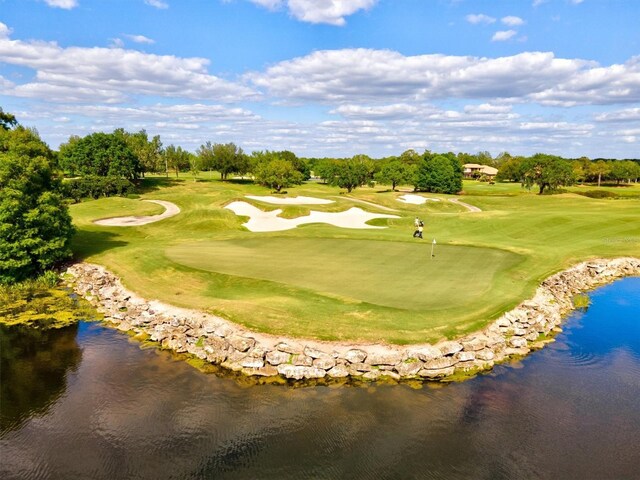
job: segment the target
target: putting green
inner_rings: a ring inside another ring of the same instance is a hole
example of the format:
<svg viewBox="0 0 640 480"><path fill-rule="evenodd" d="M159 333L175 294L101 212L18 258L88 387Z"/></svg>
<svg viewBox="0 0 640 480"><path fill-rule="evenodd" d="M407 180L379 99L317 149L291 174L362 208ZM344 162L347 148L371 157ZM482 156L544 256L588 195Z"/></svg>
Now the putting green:
<svg viewBox="0 0 640 480"><path fill-rule="evenodd" d="M407 242L351 239L274 237L264 237L191 243L186 243L167 248L166 255L172 261L191 268L241 277L270 281L311 291L350 302L361 302L405 310L441 310L473 304L489 293L499 275L503 276L523 259L520 255L499 249L443 245L435 245L435 257L431 259L431 245L428 240Z"/></svg>

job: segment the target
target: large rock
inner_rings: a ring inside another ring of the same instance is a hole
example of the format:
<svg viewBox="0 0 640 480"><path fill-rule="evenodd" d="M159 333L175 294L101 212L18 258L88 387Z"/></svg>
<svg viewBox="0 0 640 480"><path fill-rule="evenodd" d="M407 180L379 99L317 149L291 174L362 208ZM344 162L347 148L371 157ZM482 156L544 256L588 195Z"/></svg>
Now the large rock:
<svg viewBox="0 0 640 480"><path fill-rule="evenodd" d="M277 369L279 373L287 378L299 380L304 378L309 379L323 378L327 373L325 370L314 367L299 366L286 364L288 365L279 365Z"/></svg>
<svg viewBox="0 0 640 480"><path fill-rule="evenodd" d="M412 376L416 375L419 371L423 368L424 364L422 361L416 360L414 361L405 361L401 362L395 366L395 368L399 375L403 377Z"/></svg>
<svg viewBox="0 0 640 480"><path fill-rule="evenodd" d="M447 357L443 357L429 361L424 363L424 369L429 370L438 370L442 369L447 368L454 365L457 361L453 357L449 356Z"/></svg>
<svg viewBox="0 0 640 480"><path fill-rule="evenodd" d="M487 348L479 351L475 352L476 359L477 359L481 361L488 361L492 360L496 357L495 356L494 352L490 349Z"/></svg>
<svg viewBox="0 0 640 480"><path fill-rule="evenodd" d="M441 350L433 346L422 346L411 350L407 353L411 357L416 357L422 361L428 361L433 360L439 358L443 356Z"/></svg>
<svg viewBox="0 0 640 480"><path fill-rule="evenodd" d="M402 361L402 353L393 351L387 351L389 352L374 353L370 353L367 358L367 363L374 365L395 365Z"/></svg>
<svg viewBox="0 0 640 480"><path fill-rule="evenodd" d="M245 352L255 345L255 339L247 337L237 336L230 336L227 340L232 347L237 350L241 352Z"/></svg>
<svg viewBox="0 0 640 480"><path fill-rule="evenodd" d="M367 353L365 351L358 349L352 349L347 351L344 358L352 364L363 363L367 357Z"/></svg>
<svg viewBox="0 0 640 480"><path fill-rule="evenodd" d="M525 338L519 337L513 337L509 340L509 344L511 347L518 348L526 347L527 345L527 341Z"/></svg>
<svg viewBox="0 0 640 480"><path fill-rule="evenodd" d="M439 348L443 355L452 355L462 350L463 346L458 342L452 341L447 341L449 342L444 342L438 345L438 349Z"/></svg>
<svg viewBox="0 0 640 480"><path fill-rule="evenodd" d="M309 366L309 367L313 365L313 360L311 357L304 355L293 355L292 358L292 364L298 366Z"/></svg>
<svg viewBox="0 0 640 480"><path fill-rule="evenodd" d="M272 365L276 366L282 364L286 364L290 362L291 358L291 354L277 350L273 350L266 353L265 357L267 362Z"/></svg>
<svg viewBox="0 0 640 480"><path fill-rule="evenodd" d="M251 357L247 357L243 359L243 360L239 362L242 367L249 368L260 368L264 366L264 361L260 358Z"/></svg>
<svg viewBox="0 0 640 480"><path fill-rule="evenodd" d="M462 362L471 361L475 359L475 353L472 351L460 351L454 355L454 357L457 361Z"/></svg>
<svg viewBox="0 0 640 480"><path fill-rule="evenodd" d="M488 340L486 336L482 335L478 335L470 339L459 342L463 345L463 350L468 351L476 351L481 350L487 346L487 342Z"/></svg>
<svg viewBox="0 0 640 480"><path fill-rule="evenodd" d="M336 366L327 371L327 375L334 378L343 378L349 376L349 372L347 368L343 365L336 365Z"/></svg>
<svg viewBox="0 0 640 480"><path fill-rule="evenodd" d="M363 372L371 371L372 370L372 366L370 364L366 363L352 363L351 365L351 369L356 371Z"/></svg>
<svg viewBox="0 0 640 480"><path fill-rule="evenodd" d="M325 356L313 359L313 366L327 370L333 368L336 364L336 360L332 357L328 355L325 355Z"/></svg>
<svg viewBox="0 0 640 480"><path fill-rule="evenodd" d="M304 347L303 353L308 356L314 359L320 358L323 357L330 356L330 355L317 349L307 346Z"/></svg>

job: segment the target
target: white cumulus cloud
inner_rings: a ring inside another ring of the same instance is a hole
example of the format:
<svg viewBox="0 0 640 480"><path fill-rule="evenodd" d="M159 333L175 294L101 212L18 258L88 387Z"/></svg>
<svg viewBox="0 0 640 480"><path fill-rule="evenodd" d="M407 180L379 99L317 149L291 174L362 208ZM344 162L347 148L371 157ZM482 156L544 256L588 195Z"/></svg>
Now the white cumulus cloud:
<svg viewBox="0 0 640 480"><path fill-rule="evenodd" d="M5 24L1 22L0 23L0 39L4 39L9 37L12 32L12 30Z"/></svg>
<svg viewBox="0 0 640 480"><path fill-rule="evenodd" d="M156 41L143 35L124 34L125 37L136 43L145 44L154 44L155 42Z"/></svg>
<svg viewBox="0 0 640 480"><path fill-rule="evenodd" d="M506 16L502 18L501 17L501 22L506 25L509 26L513 27L522 25L525 23L523 19L519 17L515 16Z"/></svg>
<svg viewBox="0 0 640 480"><path fill-rule="evenodd" d="M51 7L65 9L72 9L78 6L78 1L76 0L44 0L47 5Z"/></svg>
<svg viewBox="0 0 640 480"><path fill-rule="evenodd" d="M249 0L253 3L271 10L275 10L281 8L287 8L290 14L295 18L301 21L316 24L320 23L341 26L346 23L345 17L351 15L360 10L365 10L374 6L379 0Z"/></svg>
<svg viewBox="0 0 640 480"><path fill-rule="evenodd" d="M474 24L491 24L496 22L496 18L483 14L470 14L465 17L465 18L469 23Z"/></svg>
<svg viewBox="0 0 640 480"><path fill-rule="evenodd" d="M491 40L494 42L499 41L505 41L510 39L517 34L517 31L513 30L507 30L505 31L498 31L493 35Z"/></svg>
<svg viewBox="0 0 640 480"><path fill-rule="evenodd" d="M170 6L167 3L161 0L144 0L144 3L150 6L154 7L158 9L166 9Z"/></svg>
<svg viewBox="0 0 640 480"><path fill-rule="evenodd" d="M35 78L27 83L17 84L8 94L24 97L31 97L63 102L98 101L112 103L124 101L134 95L154 95L181 98L193 98L223 101L234 101L244 98L254 97L256 93L246 86L227 81L208 73L209 60L202 58L183 58L170 55L153 55L138 51L118 48L117 40L114 48L61 47L54 42L12 40L6 37L0 39L0 62L29 68L35 70Z"/></svg>

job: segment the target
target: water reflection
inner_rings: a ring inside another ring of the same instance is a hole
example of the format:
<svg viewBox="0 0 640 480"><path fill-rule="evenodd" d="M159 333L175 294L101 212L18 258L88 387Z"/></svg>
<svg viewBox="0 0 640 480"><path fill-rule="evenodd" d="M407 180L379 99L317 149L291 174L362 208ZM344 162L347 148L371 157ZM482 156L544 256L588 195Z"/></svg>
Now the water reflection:
<svg viewBox="0 0 640 480"><path fill-rule="evenodd" d="M7 430L19 428L26 419L46 413L47 409L65 392L68 372L74 372L83 356L76 341L77 325L55 330L42 330L26 327L7 327L0 324L0 431L4 434Z"/></svg>
<svg viewBox="0 0 640 480"><path fill-rule="evenodd" d="M637 319L640 279L628 279L598 291L588 312L569 321L566 332L558 337L558 342L522 361L521 368L502 366L492 373L461 384L414 389L404 386L290 388L270 385L248 386L229 379L201 373L163 351L143 350L118 333L93 324L81 324L77 338L84 356L64 395L42 416L31 418L17 429L2 433L1 478L174 478L178 479L231 478L437 478L512 479L565 478L597 479L638 477L640 433L640 338Z"/></svg>

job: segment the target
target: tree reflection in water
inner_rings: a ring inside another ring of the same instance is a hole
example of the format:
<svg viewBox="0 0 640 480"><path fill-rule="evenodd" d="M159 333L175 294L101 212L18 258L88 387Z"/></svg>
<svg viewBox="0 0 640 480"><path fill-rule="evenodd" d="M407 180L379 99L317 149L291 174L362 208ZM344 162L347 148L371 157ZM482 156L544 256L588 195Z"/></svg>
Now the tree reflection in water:
<svg viewBox="0 0 640 480"><path fill-rule="evenodd" d="M66 391L68 373L76 371L82 357L82 352L76 340L78 324L60 329L51 329L45 330L19 326L9 327L0 324L0 432L3 433L20 428L25 421L34 416L45 414L50 406Z"/></svg>

